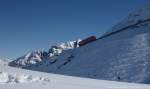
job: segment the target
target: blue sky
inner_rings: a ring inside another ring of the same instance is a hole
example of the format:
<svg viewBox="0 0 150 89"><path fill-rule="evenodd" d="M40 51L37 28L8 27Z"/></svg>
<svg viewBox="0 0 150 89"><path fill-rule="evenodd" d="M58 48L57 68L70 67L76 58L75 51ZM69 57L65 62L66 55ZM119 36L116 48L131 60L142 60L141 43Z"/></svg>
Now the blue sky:
<svg viewBox="0 0 150 89"><path fill-rule="evenodd" d="M136 8L137 8L146 4L150 2L149 0L0 0L0 57L15 58L16 58L30 51L35 50L42 49L46 49L46 50L53 44L70 40L75 40L79 38L84 38L88 36L95 35L99 37L102 34L109 29L118 22L120 21Z"/></svg>

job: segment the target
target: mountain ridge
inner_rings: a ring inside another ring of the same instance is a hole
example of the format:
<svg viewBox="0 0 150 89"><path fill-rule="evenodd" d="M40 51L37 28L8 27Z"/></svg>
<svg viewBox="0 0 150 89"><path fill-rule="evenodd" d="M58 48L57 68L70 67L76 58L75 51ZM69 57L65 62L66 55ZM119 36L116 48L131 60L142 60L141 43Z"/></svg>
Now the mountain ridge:
<svg viewBox="0 0 150 89"><path fill-rule="evenodd" d="M23 67L28 67L33 65L37 65L35 64L40 63L45 60L50 60L55 59L55 57L59 56L63 51L73 49L79 47L78 43L80 42L80 39L76 41L70 41L62 43L57 44L52 46L51 47L48 51L43 51L37 50L39 51L33 51L28 53L23 56L20 57L13 61L9 63L10 66ZM55 60L53 60L54 63Z"/></svg>

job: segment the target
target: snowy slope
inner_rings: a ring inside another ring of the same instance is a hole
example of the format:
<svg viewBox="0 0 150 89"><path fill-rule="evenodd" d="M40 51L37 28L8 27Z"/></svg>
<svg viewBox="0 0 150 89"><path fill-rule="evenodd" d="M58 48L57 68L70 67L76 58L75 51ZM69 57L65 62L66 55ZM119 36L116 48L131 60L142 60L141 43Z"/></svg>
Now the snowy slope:
<svg viewBox="0 0 150 89"><path fill-rule="evenodd" d="M150 85L142 84L127 83L115 82L110 81L98 80L82 78L66 76L59 75L53 74L42 73L33 71L25 70L17 68L13 68L6 65L1 65L0 63L0 89L150 89Z"/></svg>
<svg viewBox="0 0 150 89"><path fill-rule="evenodd" d="M111 80L129 82L146 83L150 84L150 29L150 23L149 19L150 15L150 5L148 5L132 13L124 20L120 23L115 26L109 31L105 34L103 35L106 35L112 33L114 34L112 34L105 37L94 42L79 48L65 51L58 56L55 61L51 63L50 61L45 62L41 64L28 67L26 68L32 70L36 70L44 72L49 72L68 75L75 76L85 77L98 79ZM121 29L123 28L123 31L117 32L119 33L113 33L115 32Z"/></svg>

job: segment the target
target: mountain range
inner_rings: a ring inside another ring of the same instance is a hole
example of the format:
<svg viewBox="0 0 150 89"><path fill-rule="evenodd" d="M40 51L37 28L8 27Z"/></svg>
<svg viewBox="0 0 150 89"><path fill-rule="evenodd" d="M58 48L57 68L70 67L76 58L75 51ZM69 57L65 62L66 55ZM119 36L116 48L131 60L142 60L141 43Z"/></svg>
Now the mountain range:
<svg viewBox="0 0 150 89"><path fill-rule="evenodd" d="M105 80L109 80L127 82L141 83L145 83L150 84L150 5L146 5L146 6L136 10L123 20L114 26L109 30L102 36L95 41L83 46L79 47L77 44L75 45L76 42L79 43L80 41L69 42L54 46L52 46L48 52L42 51L37 51L29 53L9 63L10 66L20 67L26 69L39 71L43 72L60 74L74 76L90 78Z"/></svg>

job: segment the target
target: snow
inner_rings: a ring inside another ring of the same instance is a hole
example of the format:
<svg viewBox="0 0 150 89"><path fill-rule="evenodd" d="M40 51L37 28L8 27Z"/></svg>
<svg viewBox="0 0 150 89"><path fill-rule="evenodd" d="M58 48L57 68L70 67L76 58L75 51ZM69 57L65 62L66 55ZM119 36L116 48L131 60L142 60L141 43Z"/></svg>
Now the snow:
<svg viewBox="0 0 150 89"><path fill-rule="evenodd" d="M9 81L8 77L9 76L5 73L0 72L0 83L5 83Z"/></svg>
<svg viewBox="0 0 150 89"><path fill-rule="evenodd" d="M12 74L9 74L5 72L0 72L0 84L3 84L8 83L6 84L13 83L24 83L37 82L44 82L42 81L46 82L50 82L50 79L48 79L41 77L34 77L31 75L18 74L20 75L16 74L17 75Z"/></svg>
<svg viewBox="0 0 150 89"><path fill-rule="evenodd" d="M8 62L12 62L8 59L2 59L4 60L0 59L0 65L8 65L10 63Z"/></svg>
<svg viewBox="0 0 150 89"><path fill-rule="evenodd" d="M19 69L18 70L10 67L8 66L8 62L10 62L10 60L1 60L0 58L0 84L11 84L22 83L37 82L42 82L40 81L45 82L50 82L50 79L43 77L36 76L32 76L32 74L25 73L25 74L21 71L19 72L18 73Z"/></svg>
<svg viewBox="0 0 150 89"><path fill-rule="evenodd" d="M48 73L44 73L33 71L25 70L17 68L10 67L7 65L1 65L0 63L0 89L36 89L34 88L39 89L150 89L150 85L142 84L129 83L117 82L101 80L97 80L93 79L83 78L67 76L60 75Z"/></svg>

